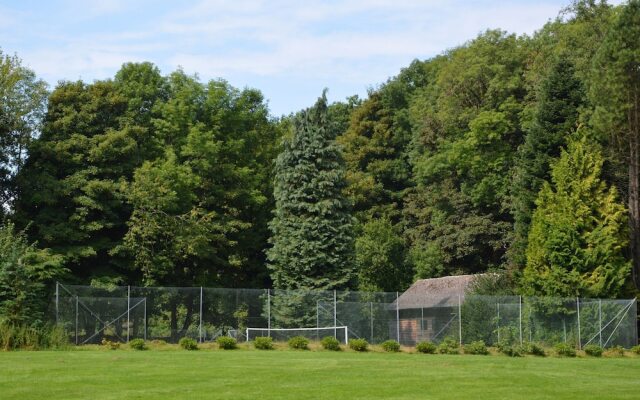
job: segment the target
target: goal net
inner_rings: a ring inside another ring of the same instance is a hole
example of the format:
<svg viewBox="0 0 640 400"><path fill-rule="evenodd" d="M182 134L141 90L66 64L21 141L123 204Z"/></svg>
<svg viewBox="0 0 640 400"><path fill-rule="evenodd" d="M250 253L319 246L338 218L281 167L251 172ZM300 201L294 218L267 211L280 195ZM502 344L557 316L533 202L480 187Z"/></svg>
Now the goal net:
<svg viewBox="0 0 640 400"><path fill-rule="evenodd" d="M257 337L271 337L275 341L286 341L291 338L297 336L302 336L314 341L319 341L323 338L329 336L334 337L343 343L348 344L348 326L337 326L335 327L293 328L246 328L246 341L254 340Z"/></svg>

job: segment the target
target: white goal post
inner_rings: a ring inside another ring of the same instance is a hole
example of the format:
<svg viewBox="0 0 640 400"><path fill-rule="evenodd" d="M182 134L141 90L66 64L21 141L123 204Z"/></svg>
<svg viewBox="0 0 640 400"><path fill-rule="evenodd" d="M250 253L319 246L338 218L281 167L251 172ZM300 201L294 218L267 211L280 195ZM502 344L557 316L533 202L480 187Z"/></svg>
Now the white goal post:
<svg viewBox="0 0 640 400"><path fill-rule="evenodd" d="M297 336L303 336L308 338L320 340L328 335L336 338L343 339L344 344L348 344L348 326L335 326L333 327L296 328L246 328L246 342L253 340L256 337L271 337L275 340L287 340L292 337Z"/></svg>

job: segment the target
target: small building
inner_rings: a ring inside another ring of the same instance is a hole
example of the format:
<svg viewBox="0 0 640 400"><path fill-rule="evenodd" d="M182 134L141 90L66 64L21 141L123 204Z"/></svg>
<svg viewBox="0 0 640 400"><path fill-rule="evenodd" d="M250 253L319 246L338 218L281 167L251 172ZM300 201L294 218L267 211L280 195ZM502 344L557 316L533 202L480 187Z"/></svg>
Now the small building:
<svg viewBox="0 0 640 400"><path fill-rule="evenodd" d="M391 305L398 315L397 333L391 337L399 335L399 341L405 345L414 345L418 342L423 341L438 342L448 336L459 337L459 311L467 289L478 275L461 275L418 280L408 289Z"/></svg>

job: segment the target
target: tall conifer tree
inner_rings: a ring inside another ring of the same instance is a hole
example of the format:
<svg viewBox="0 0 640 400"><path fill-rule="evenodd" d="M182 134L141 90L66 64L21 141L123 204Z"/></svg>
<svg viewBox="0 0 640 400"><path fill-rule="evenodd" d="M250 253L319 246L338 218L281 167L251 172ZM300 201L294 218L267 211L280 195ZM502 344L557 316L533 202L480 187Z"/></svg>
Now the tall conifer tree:
<svg viewBox="0 0 640 400"><path fill-rule="evenodd" d="M324 93L313 107L301 112L295 119L293 136L285 141L283 150L276 160L274 191L276 205L274 218L270 225L272 236L270 241L273 246L268 253L269 267L275 288L284 289L310 288L327 290L345 288L353 281L353 251L354 245L350 205L343 193L345 186L345 166L333 132L327 127L327 101Z"/></svg>

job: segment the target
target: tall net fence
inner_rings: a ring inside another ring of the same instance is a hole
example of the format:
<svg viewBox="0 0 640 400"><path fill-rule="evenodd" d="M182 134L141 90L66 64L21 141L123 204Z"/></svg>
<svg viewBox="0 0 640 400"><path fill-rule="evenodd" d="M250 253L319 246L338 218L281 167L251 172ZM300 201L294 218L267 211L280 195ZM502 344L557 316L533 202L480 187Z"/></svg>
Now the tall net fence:
<svg viewBox="0 0 640 400"><path fill-rule="evenodd" d="M422 340L437 343L450 337L461 343L483 340L486 344L535 342L550 346L562 341L578 348L595 343L603 347L622 346L627 348L637 344L637 299L567 299L542 297L453 295L435 296L425 293L395 293L339 291L146 287L122 287L102 288L57 284L54 301L56 322L68 332L73 343L80 344L100 343L103 339L125 342L135 338L164 340L173 343L186 336L202 342L214 340L219 336L231 336L241 341L251 339L259 333L283 340L293 333L317 340L325 336L334 336L343 343L352 338L362 338L373 344L393 339L404 345L414 345Z"/></svg>

